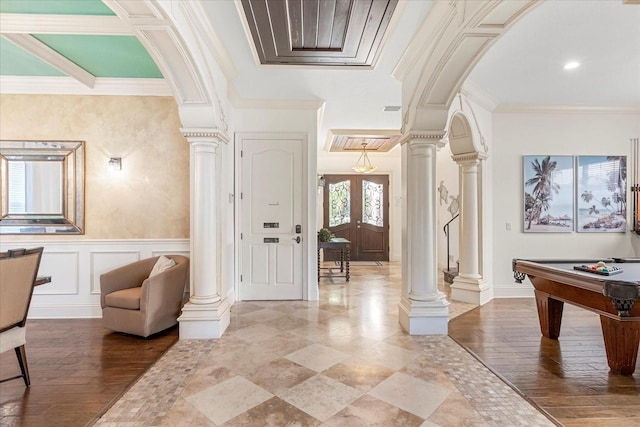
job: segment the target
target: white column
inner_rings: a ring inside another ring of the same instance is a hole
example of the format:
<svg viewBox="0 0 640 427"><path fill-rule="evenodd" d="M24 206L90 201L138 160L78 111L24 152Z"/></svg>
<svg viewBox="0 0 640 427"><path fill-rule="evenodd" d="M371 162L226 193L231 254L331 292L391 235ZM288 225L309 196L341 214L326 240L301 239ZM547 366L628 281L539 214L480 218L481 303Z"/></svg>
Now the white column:
<svg viewBox="0 0 640 427"><path fill-rule="evenodd" d="M221 288L223 281L221 275L219 261L219 250L221 239L221 219L218 213L219 194L217 185L220 172L218 166L217 151L220 143L227 143L226 137L215 129L182 129L183 134L190 144L190 196L191 201L190 212L190 299L185 305L179 318L180 330L180 339L198 339L219 338L228 326L230 318L230 307Z"/></svg>
<svg viewBox="0 0 640 427"><path fill-rule="evenodd" d="M436 152L445 144L440 140L443 136L442 132L422 132L411 134L402 141L403 159L402 171L403 177L403 234L402 238L403 282L402 298L399 307L399 316L402 327L412 335L443 334L448 333L449 304L444 293L438 291L437 244L436 177Z"/></svg>
<svg viewBox="0 0 640 427"><path fill-rule="evenodd" d="M478 168L481 161L487 158L484 153L469 153L471 154L455 155L451 157L460 165L462 174L460 195L461 201L460 218L461 222L460 243L460 272L454 279L451 289L451 299L481 305L488 301L492 298L490 287L483 278L479 269L480 262L479 241L479 201Z"/></svg>

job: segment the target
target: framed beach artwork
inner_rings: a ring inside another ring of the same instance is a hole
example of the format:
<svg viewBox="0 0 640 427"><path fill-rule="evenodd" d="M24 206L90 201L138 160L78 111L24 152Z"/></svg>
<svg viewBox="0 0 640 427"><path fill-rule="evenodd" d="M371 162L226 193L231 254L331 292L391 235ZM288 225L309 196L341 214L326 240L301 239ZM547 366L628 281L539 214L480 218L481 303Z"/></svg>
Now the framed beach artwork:
<svg viewBox="0 0 640 427"><path fill-rule="evenodd" d="M626 218L627 208L627 156L577 156L577 232L625 232L627 224Z"/></svg>
<svg viewBox="0 0 640 427"><path fill-rule="evenodd" d="M523 159L524 218L523 229L524 233L547 232L572 232L574 228L574 156L526 155Z"/></svg>

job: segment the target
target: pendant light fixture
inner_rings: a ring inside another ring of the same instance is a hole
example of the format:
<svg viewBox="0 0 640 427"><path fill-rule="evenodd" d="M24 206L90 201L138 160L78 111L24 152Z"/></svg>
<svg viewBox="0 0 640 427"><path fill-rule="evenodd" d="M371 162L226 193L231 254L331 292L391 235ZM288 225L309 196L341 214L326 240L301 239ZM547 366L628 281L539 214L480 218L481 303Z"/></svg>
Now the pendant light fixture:
<svg viewBox="0 0 640 427"><path fill-rule="evenodd" d="M357 173L362 173L364 174L373 172L377 168L372 165L370 160L366 151L366 147L367 143L362 143L362 152L355 165L352 169Z"/></svg>

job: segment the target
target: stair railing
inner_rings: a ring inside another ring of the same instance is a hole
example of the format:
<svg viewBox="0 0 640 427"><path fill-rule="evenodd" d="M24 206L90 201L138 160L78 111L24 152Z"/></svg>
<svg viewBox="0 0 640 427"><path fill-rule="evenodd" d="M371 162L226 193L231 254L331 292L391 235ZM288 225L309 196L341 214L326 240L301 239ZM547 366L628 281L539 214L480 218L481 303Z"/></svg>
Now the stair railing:
<svg viewBox="0 0 640 427"><path fill-rule="evenodd" d="M443 228L444 234L446 235L447 245L447 271L450 271L450 248L449 227L451 223L452 222L457 218L459 217L459 214L456 214L452 219L447 222Z"/></svg>

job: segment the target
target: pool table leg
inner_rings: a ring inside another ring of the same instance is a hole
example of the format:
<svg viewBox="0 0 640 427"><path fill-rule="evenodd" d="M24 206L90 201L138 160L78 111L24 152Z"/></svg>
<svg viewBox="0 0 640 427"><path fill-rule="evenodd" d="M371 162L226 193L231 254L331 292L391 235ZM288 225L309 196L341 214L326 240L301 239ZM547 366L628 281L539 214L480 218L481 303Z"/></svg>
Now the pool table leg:
<svg viewBox="0 0 640 427"><path fill-rule="evenodd" d="M536 290L535 289L535 294L541 333L548 338L555 339L559 338L564 302L551 298L549 294Z"/></svg>
<svg viewBox="0 0 640 427"><path fill-rule="evenodd" d="M611 372L627 375L632 375L635 370L636 362L640 340L640 322L634 321L620 321L606 316L600 315L601 323L608 363Z"/></svg>

